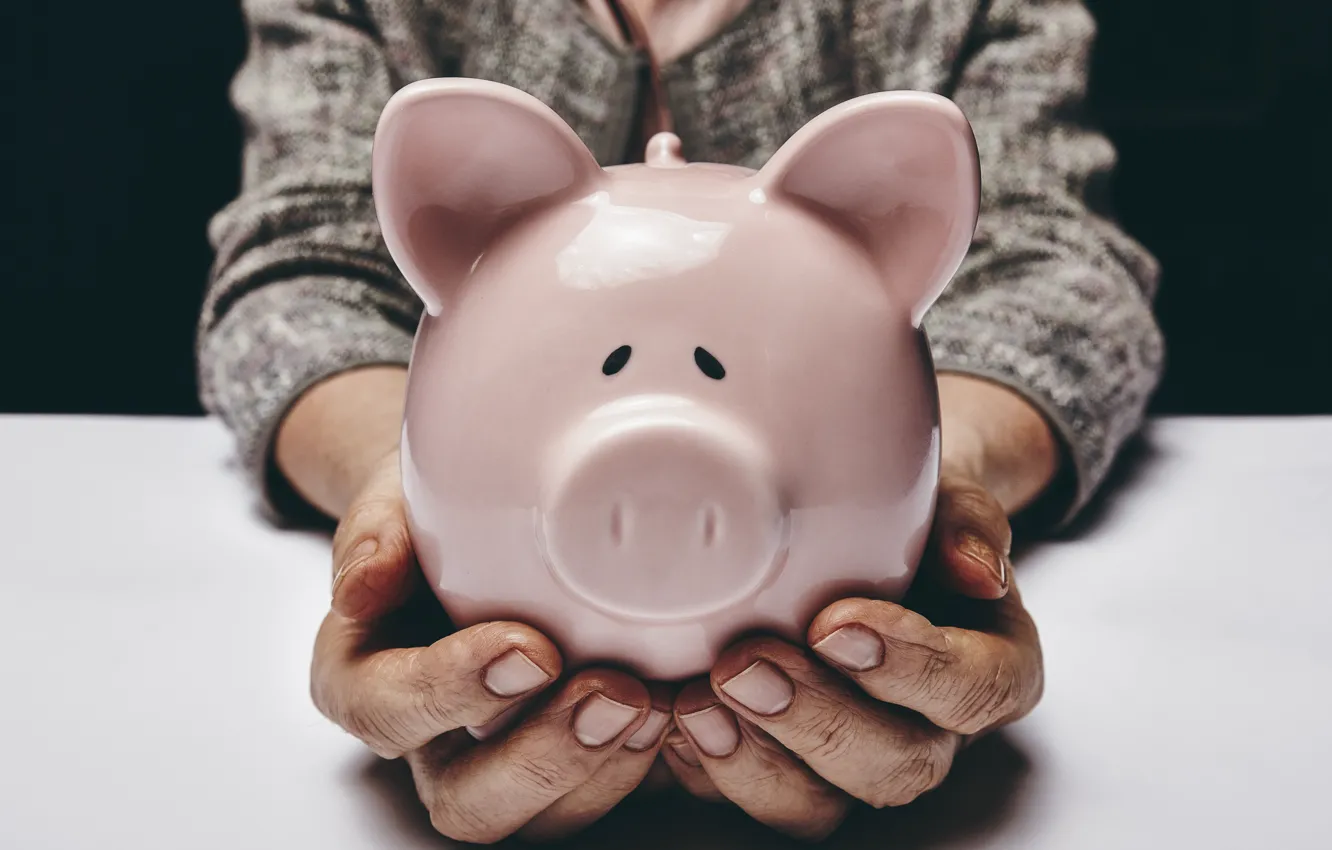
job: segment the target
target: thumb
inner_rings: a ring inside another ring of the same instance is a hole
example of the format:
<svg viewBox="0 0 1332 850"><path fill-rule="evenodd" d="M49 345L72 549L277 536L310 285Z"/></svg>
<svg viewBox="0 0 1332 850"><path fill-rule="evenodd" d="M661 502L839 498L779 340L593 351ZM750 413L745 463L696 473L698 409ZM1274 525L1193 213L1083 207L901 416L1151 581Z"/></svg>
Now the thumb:
<svg viewBox="0 0 1332 850"><path fill-rule="evenodd" d="M1007 515L998 501L980 484L968 478L957 476L941 477L932 541L936 555L934 567L940 572L935 578L949 589L975 599L998 599L1007 594L1011 578L1010 550L1012 537Z"/></svg>
<svg viewBox="0 0 1332 850"><path fill-rule="evenodd" d="M332 607L335 612L349 618L361 620L376 619L401 606L410 595L419 573L411 542L403 499L397 451L379 464L340 522L333 539L333 562Z"/></svg>

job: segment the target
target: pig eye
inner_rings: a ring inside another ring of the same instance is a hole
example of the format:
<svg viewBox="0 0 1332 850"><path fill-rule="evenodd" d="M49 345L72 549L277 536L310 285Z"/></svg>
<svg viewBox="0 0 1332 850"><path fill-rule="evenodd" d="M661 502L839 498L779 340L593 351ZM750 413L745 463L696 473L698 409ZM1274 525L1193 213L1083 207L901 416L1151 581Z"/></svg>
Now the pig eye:
<svg viewBox="0 0 1332 850"><path fill-rule="evenodd" d="M622 345L609 354L603 363L602 370L603 374L607 376L615 375L623 369L629 360L632 353L631 347L627 345Z"/></svg>
<svg viewBox="0 0 1332 850"><path fill-rule="evenodd" d="M715 380L721 380L726 376L725 368L712 354L702 347L697 347L694 353L694 360L699 368L706 376Z"/></svg>

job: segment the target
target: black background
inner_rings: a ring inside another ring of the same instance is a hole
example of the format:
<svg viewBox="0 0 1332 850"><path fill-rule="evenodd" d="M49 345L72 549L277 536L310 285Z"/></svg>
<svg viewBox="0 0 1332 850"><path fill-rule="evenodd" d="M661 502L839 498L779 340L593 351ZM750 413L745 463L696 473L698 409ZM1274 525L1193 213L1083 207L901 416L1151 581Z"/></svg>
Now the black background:
<svg viewBox="0 0 1332 850"><path fill-rule="evenodd" d="M204 233L207 219L235 194L241 134L226 98L228 83L244 53L244 32L235 0L138 0L132 3L5 0L3 14L14 37L9 146L16 179L0 277L0 411L198 414L192 355L194 326L211 257ZM1161 413L1332 413L1332 229L1328 206L1332 177L1327 113L1332 107L1332 1L1308 0L1092 0L1101 31L1093 67L1092 113L1121 151L1114 189L1120 221L1161 259L1165 273L1157 306L1169 345L1169 369L1153 407Z"/></svg>

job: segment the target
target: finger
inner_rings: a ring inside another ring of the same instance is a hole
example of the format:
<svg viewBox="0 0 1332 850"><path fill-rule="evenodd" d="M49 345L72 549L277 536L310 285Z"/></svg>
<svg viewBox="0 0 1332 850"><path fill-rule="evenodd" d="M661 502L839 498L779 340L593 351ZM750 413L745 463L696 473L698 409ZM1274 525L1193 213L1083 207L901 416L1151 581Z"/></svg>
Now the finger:
<svg viewBox="0 0 1332 850"><path fill-rule="evenodd" d="M372 626L330 613L317 637L312 676L312 695L319 710L385 757L398 757L453 729L482 726L552 683L560 674L561 658L551 641L526 625L504 622L481 624L445 637L430 646L372 651L365 648L372 635Z"/></svg>
<svg viewBox="0 0 1332 850"><path fill-rule="evenodd" d="M407 523L395 453L393 457L383 463L350 507L338 527L333 539L333 563L332 608L344 616L356 619L374 619L400 606L411 593L419 576Z"/></svg>
<svg viewBox="0 0 1332 850"><path fill-rule="evenodd" d="M815 618L807 635L812 648L852 679L871 697L919 712L937 726L970 736L1013 721L1033 710L1043 689L1043 664L1037 631L1015 588L1000 604L994 633L935 626L919 614L892 603L862 599L848 599L832 604Z"/></svg>
<svg viewBox="0 0 1332 850"><path fill-rule="evenodd" d="M580 831L601 818L643 783L651 770L670 727L673 693L663 685L649 686L651 706L647 719L626 741L622 748L612 753L587 781L557 800L527 823L519 833L524 839L546 841L567 836Z"/></svg>
<svg viewBox="0 0 1332 850"><path fill-rule="evenodd" d="M687 685L676 702L677 725L690 739L700 764L717 790L755 819L777 830L807 839L819 839L831 833L845 817L849 802L847 797L811 771L779 743L754 725L741 721L725 706L720 704L707 682L701 681Z"/></svg>
<svg viewBox="0 0 1332 850"><path fill-rule="evenodd" d="M574 677L547 703L503 737L491 739L444 761L433 757L431 746L408 755L420 794L438 831L455 840L487 844L511 835L553 804L591 780L646 721L651 703L647 690L638 680L617 671L584 671ZM644 773L652 761L644 755Z"/></svg>
<svg viewBox="0 0 1332 850"><path fill-rule="evenodd" d="M932 557L924 564L925 579L935 581L953 591L976 599L998 599L1007 592L1012 570L1009 558L1012 536L1007 516L1001 505L984 487L967 478L946 476L941 479L931 540Z"/></svg>
<svg viewBox="0 0 1332 850"><path fill-rule="evenodd" d="M799 649L774 638L757 638L742 642L724 653L712 673L712 689L733 711L773 737L827 781L875 807L902 805L937 786L948 772L960 738L896 707L881 704L858 692L844 677ZM717 772L709 768L709 772L721 787Z"/></svg>
<svg viewBox="0 0 1332 850"><path fill-rule="evenodd" d="M661 751L661 758L668 767L678 783L689 793L698 798L714 802L725 801L725 797L711 780L689 738L679 729L677 723L677 728L667 737L665 745Z"/></svg>

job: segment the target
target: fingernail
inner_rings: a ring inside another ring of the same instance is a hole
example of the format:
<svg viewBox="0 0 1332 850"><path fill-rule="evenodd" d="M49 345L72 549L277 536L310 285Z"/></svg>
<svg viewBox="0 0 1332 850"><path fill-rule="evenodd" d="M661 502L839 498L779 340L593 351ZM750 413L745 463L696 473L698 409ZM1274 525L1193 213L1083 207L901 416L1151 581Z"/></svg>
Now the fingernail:
<svg viewBox="0 0 1332 850"><path fill-rule="evenodd" d="M753 712L765 716L778 714L789 706L794 696L794 686L790 679L770 662L759 660L743 671L722 684L721 690Z"/></svg>
<svg viewBox="0 0 1332 850"><path fill-rule="evenodd" d="M884 646L880 637L874 632L866 627L856 624L849 624L838 629L813 645L815 651L842 667L855 672L863 672L874 669L882 664L884 657Z"/></svg>
<svg viewBox="0 0 1332 850"><path fill-rule="evenodd" d="M658 741L665 730L671 715L653 708L642 727L631 736L625 745L625 749L634 752L642 752L652 748Z"/></svg>
<svg viewBox="0 0 1332 850"><path fill-rule="evenodd" d="M378 540L373 537L361 542L345 555L334 577L332 586L335 591L351 567L373 555L378 550Z"/></svg>
<svg viewBox="0 0 1332 850"><path fill-rule="evenodd" d="M686 742L672 744L672 749L681 760L690 765L697 767L701 766L701 762L696 753L692 745Z"/></svg>
<svg viewBox="0 0 1332 850"><path fill-rule="evenodd" d="M729 709L721 705L714 705L706 709L681 716L680 721L696 746L712 758L725 758L734 753L739 745L739 732L734 716Z"/></svg>
<svg viewBox="0 0 1332 850"><path fill-rule="evenodd" d="M575 712L573 723L574 734L579 743L588 748L593 749L603 746L618 737L639 716L641 709L614 701L598 692L585 699Z"/></svg>
<svg viewBox="0 0 1332 850"><path fill-rule="evenodd" d="M982 564L992 574L1002 587L1007 587L1008 579L1004 560L995 549L977 535L968 531L958 533L957 542L957 547L962 554Z"/></svg>
<svg viewBox="0 0 1332 850"><path fill-rule="evenodd" d="M484 741L507 729L517 719L519 710L524 703L518 703L508 707L498 715L482 725L465 727L467 732L478 741Z"/></svg>
<svg viewBox="0 0 1332 850"><path fill-rule="evenodd" d="M549 681L550 676L519 650L513 649L505 653L487 667L483 674L483 684L488 691L497 696L507 698L519 695L532 690Z"/></svg>

